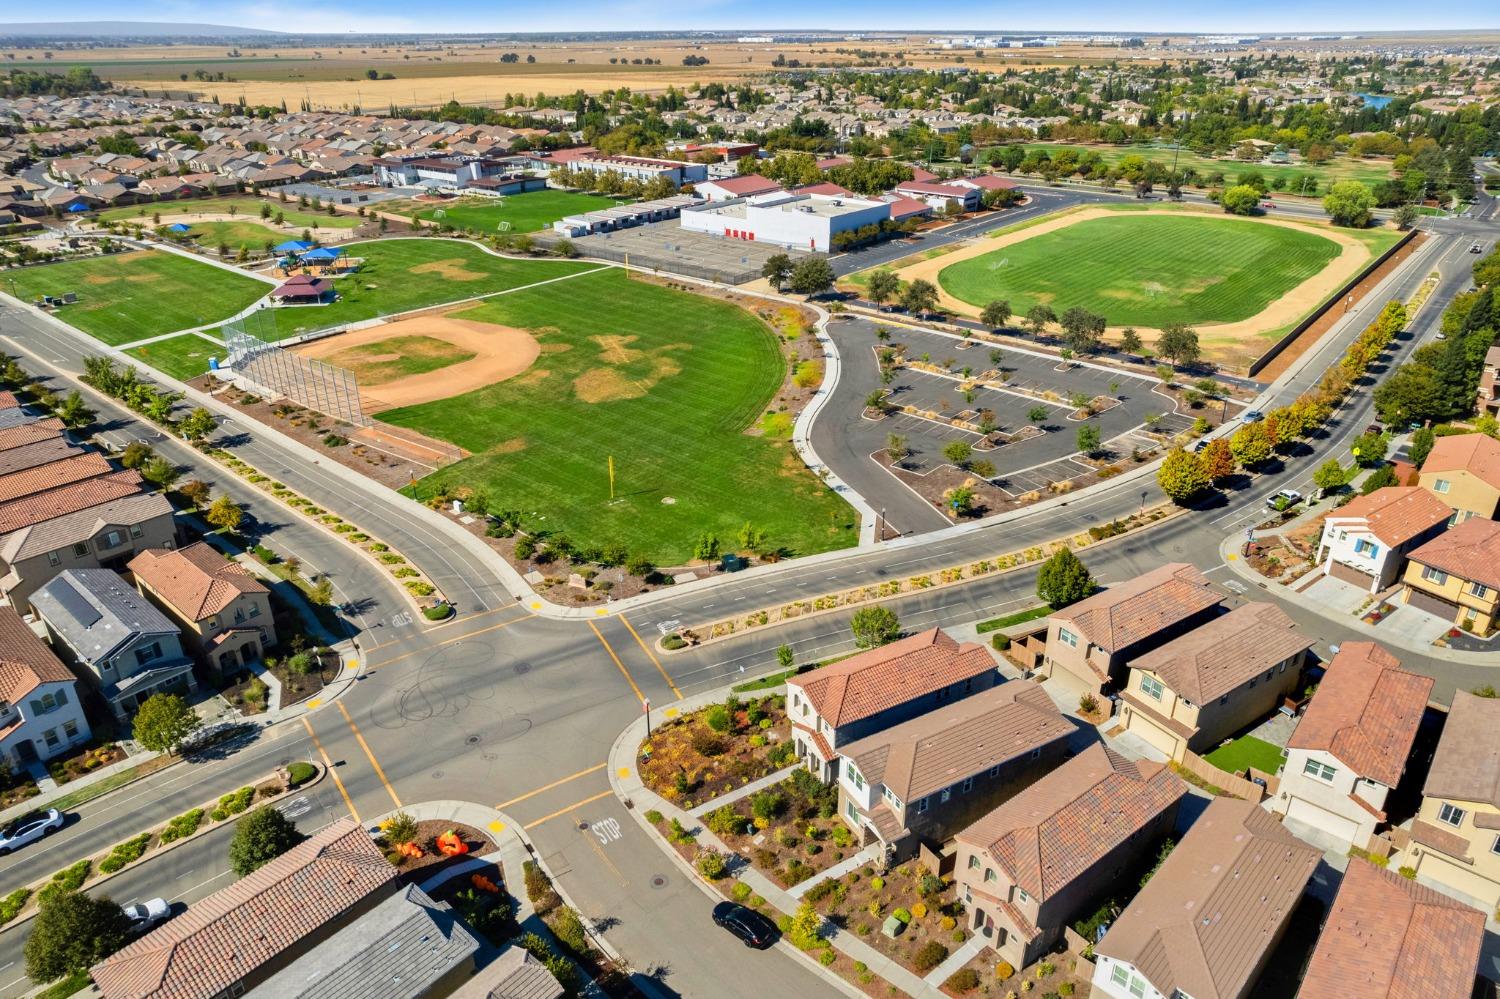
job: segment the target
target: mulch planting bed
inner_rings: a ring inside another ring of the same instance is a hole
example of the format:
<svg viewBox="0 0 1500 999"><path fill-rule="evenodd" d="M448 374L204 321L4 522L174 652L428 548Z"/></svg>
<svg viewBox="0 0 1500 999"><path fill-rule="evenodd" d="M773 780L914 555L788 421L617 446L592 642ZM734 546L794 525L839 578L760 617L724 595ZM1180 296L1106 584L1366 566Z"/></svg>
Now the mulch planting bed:
<svg viewBox="0 0 1500 999"><path fill-rule="evenodd" d="M47 763L48 772L60 786L105 766L115 763L125 758L125 753L114 742L98 746L91 746L80 749L67 756L53 759Z"/></svg>
<svg viewBox="0 0 1500 999"><path fill-rule="evenodd" d="M1023 995L1037 999L1087 999L1091 994L1091 965L1069 952L1053 954L1018 972L1000 960L992 950L987 949L974 957L942 984L941 989L945 994L956 997L985 996L1018 998Z"/></svg>
<svg viewBox="0 0 1500 999"><path fill-rule="evenodd" d="M860 850L852 831L836 817L837 788L822 784L811 772L800 768L783 781L704 816L704 824L723 839L730 849L749 860L754 866L786 888L813 877Z"/></svg>
<svg viewBox="0 0 1500 999"><path fill-rule="evenodd" d="M683 809L690 809L766 776L791 763L792 749L783 695L768 695L758 698L732 699L722 704L711 705L657 725L640 749L638 770L646 786Z"/></svg>
<svg viewBox="0 0 1500 999"><path fill-rule="evenodd" d="M423 820L418 823L418 834L415 841L424 851L424 856L417 858L404 858L399 865L403 884L419 883L445 867L464 862L473 857L490 853L496 849L493 839L486 833L474 827L445 820ZM442 854L436 847L435 838L450 830L454 831L469 849L468 853L452 857Z"/></svg>
<svg viewBox="0 0 1500 999"><path fill-rule="evenodd" d="M871 865L850 872L837 881L826 880L810 888L803 896L830 920L919 976L926 974L966 941L969 934L961 927L963 911L951 883L932 874L918 864L910 863L882 874ZM901 932L893 937L885 934L882 927L893 916L904 924Z"/></svg>

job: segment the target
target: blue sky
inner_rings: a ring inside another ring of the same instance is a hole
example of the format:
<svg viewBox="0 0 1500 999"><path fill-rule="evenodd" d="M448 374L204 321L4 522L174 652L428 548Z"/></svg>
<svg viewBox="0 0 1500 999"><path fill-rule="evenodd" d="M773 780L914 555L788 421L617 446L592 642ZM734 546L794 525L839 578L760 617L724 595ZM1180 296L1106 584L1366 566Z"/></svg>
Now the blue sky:
<svg viewBox="0 0 1500 999"><path fill-rule="evenodd" d="M1139 7L1085 0L1066 6L1013 2L959 6L974 22L894 0L697 0L681 4L647 0L582 0L567 4L468 2L464 0L430 0L419 5L393 0L331 0L311 3L282 0L229 0L213 3L165 0L129 11L107 0L82 0L26 10L27 18L66 20L149 20L211 23L282 30L324 31L511 31L544 30L756 29L909 30L921 32L1054 30L1104 32L1126 31L1347 32L1410 29L1443 30L1500 27L1500 16L1487 0L1440 0L1422 5L1390 0L1274 0L1248 5L1169 0Z"/></svg>

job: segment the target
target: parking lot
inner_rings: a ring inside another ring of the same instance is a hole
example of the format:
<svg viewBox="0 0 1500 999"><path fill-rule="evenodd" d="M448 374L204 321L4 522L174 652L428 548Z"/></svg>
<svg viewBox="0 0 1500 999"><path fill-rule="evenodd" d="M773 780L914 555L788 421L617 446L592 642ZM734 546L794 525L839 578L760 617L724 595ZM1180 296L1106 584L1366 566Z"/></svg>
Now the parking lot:
<svg viewBox="0 0 1500 999"><path fill-rule="evenodd" d="M663 270L730 284L741 284L758 279L765 261L777 253L790 253L795 258L803 254L771 244L732 239L684 230L676 219L575 238L572 242L583 255L621 262L644 269Z"/></svg>

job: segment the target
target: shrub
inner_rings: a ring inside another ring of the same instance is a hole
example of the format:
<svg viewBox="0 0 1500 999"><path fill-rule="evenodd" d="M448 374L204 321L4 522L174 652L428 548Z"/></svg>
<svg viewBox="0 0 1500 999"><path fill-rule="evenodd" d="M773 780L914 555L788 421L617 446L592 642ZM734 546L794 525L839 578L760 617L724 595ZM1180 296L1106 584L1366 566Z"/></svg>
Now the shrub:
<svg viewBox="0 0 1500 999"><path fill-rule="evenodd" d="M644 816L649 823L653 825L657 825L661 823L663 819L662 813L654 809L645 811Z"/></svg>
<svg viewBox="0 0 1500 999"><path fill-rule="evenodd" d="M562 907L550 927L561 943L576 955L582 956L589 951L584 924L577 912L570 907Z"/></svg>
<svg viewBox="0 0 1500 999"><path fill-rule="evenodd" d="M919 894L924 898L933 898L942 892L944 888L944 881L938 876L928 873L921 876L918 887Z"/></svg>
<svg viewBox="0 0 1500 999"><path fill-rule="evenodd" d="M936 941L929 941L917 950L912 959L913 966L919 972L925 974L940 965L947 956L949 952L947 947Z"/></svg>
<svg viewBox="0 0 1500 999"><path fill-rule="evenodd" d="M685 647L687 643L681 636L676 633L672 633L665 636L662 640L662 644L663 648L669 651L674 651Z"/></svg>
<svg viewBox="0 0 1500 999"><path fill-rule="evenodd" d="M111 874L140 858L144 853L151 839L151 833L144 833L115 846L109 854L99 863L100 873Z"/></svg>
<svg viewBox="0 0 1500 999"><path fill-rule="evenodd" d="M1015 968L1009 963L1005 961L1001 961L996 966L995 971L996 979L1002 982L1007 980L1014 976L1015 972Z"/></svg>
<svg viewBox="0 0 1500 999"><path fill-rule="evenodd" d="M706 712L705 722L713 731L722 733L728 731L731 725L732 718L727 708L723 705L714 705Z"/></svg>
<svg viewBox="0 0 1500 999"><path fill-rule="evenodd" d="M294 788L312 779L316 774L316 768L311 764L304 761L295 761L288 766L288 774L289 786Z"/></svg>
<svg viewBox="0 0 1500 999"><path fill-rule="evenodd" d="M386 842L394 846L400 846L414 841L418 835L418 822L413 816L403 811L398 811L382 823L382 830Z"/></svg>
<svg viewBox="0 0 1500 999"><path fill-rule="evenodd" d="M727 863L723 855L717 851L712 849L703 851L698 860L697 866L700 874L708 880L715 881L724 877L727 872Z"/></svg>
<svg viewBox="0 0 1500 999"><path fill-rule="evenodd" d="M959 993L964 993L977 989L981 981L976 970L969 968L963 968L950 977L945 984L945 987Z"/></svg>
<svg viewBox="0 0 1500 999"><path fill-rule="evenodd" d="M1399 868L1398 873L1404 878L1411 880L1415 880L1417 872L1415 867L1408 866L1403 866Z"/></svg>
<svg viewBox="0 0 1500 999"><path fill-rule="evenodd" d="M32 893L29 888L18 888L10 893L0 900L0 925L4 925L14 919L29 899Z"/></svg>
<svg viewBox="0 0 1500 999"><path fill-rule="evenodd" d="M1046 977L1054 973L1056 969L1056 965L1049 961L1041 961L1037 967L1035 973L1038 980Z"/></svg>
<svg viewBox="0 0 1500 999"><path fill-rule="evenodd" d="M552 886L550 879L536 861L526 861L523 866L524 880L528 898L538 913L544 915L560 905L562 901Z"/></svg>
<svg viewBox="0 0 1500 999"><path fill-rule="evenodd" d="M719 835L736 835L742 833L748 823L746 819L735 811L732 805L725 805L705 815L705 823L712 832Z"/></svg>
<svg viewBox="0 0 1500 999"><path fill-rule="evenodd" d="M919 920L925 918L928 913L928 908L926 904L922 902L918 902L911 907L911 914L913 918Z"/></svg>
<svg viewBox="0 0 1500 999"><path fill-rule="evenodd" d="M940 921L940 928L946 931L954 929L956 926L956 920L950 916L943 916Z"/></svg>
<svg viewBox="0 0 1500 999"><path fill-rule="evenodd" d="M90 874L93 864L88 860L83 860L55 873L49 882L38 893L38 905L44 904L61 894L77 891Z"/></svg>
<svg viewBox="0 0 1500 999"><path fill-rule="evenodd" d="M745 903L750 897L752 893L751 887L747 883L737 881L731 888L731 895L734 900L741 903Z"/></svg>
<svg viewBox="0 0 1500 999"><path fill-rule="evenodd" d="M668 837L671 842L676 843L685 843L692 842L695 838L695 833L687 829L683 826L678 818L674 817L670 821Z"/></svg>
<svg viewBox="0 0 1500 999"><path fill-rule="evenodd" d="M1069 997L1073 995L1076 989L1075 984L1069 980L1059 984L1058 991L1059 996L1064 997Z"/></svg>
<svg viewBox="0 0 1500 999"><path fill-rule="evenodd" d="M893 911L892 916L904 924L909 924L912 920L912 913L907 909L903 907L899 907Z"/></svg>
<svg viewBox="0 0 1500 999"><path fill-rule="evenodd" d="M838 882L831 878L824 878L803 893L803 898L815 903L834 893L839 886Z"/></svg>
<svg viewBox="0 0 1500 999"><path fill-rule="evenodd" d="M991 638L992 646L996 651L1007 651L1011 645L1011 640L1007 635L997 633Z"/></svg>
<svg viewBox="0 0 1500 999"><path fill-rule="evenodd" d="M871 889L877 892L883 890L885 883L883 877L876 876L871 879Z"/></svg>
<svg viewBox="0 0 1500 999"><path fill-rule="evenodd" d="M255 789L251 785L224 795L219 798L217 807L209 814L214 821L223 821L229 817L244 812L253 799Z"/></svg>
<svg viewBox="0 0 1500 999"><path fill-rule="evenodd" d="M197 830L204 815L204 809L196 808L188 812L178 816L169 821L160 836L160 841L163 845L191 835Z"/></svg>
<svg viewBox="0 0 1500 999"><path fill-rule="evenodd" d="M840 848L846 848L853 845L853 834L847 827L842 824L834 827L831 832L831 838L834 845Z"/></svg>
<svg viewBox="0 0 1500 999"><path fill-rule="evenodd" d="M832 965L835 961L837 957L837 952L833 950L831 945L823 950L819 957L820 964L826 967Z"/></svg>

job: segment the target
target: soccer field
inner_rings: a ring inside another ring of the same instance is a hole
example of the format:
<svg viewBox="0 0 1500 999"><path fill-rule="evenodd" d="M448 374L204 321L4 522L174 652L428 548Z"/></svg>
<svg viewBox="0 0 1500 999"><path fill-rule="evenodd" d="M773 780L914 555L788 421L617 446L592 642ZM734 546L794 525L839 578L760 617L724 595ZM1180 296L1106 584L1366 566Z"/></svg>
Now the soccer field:
<svg viewBox="0 0 1500 999"><path fill-rule="evenodd" d="M464 197L442 205L414 202L416 218L449 224L460 229L468 229L484 235L495 233L501 222L510 222L512 232L530 233L549 228L552 222L569 215L612 207L623 201L598 195L547 189L507 196L500 202L488 197Z"/></svg>
<svg viewBox="0 0 1500 999"><path fill-rule="evenodd" d="M160 214L164 224L169 224L173 216L192 214L231 215L249 221L259 221L262 205L268 205L273 216L279 212L287 224L303 227L354 228L364 220L354 215L339 213L330 216L324 211L315 212L310 208L300 208L295 197L284 203L273 197L262 198L248 195L186 199L145 203L105 210L99 213L101 221L122 221L154 226L153 217Z"/></svg>
<svg viewBox="0 0 1500 999"><path fill-rule="evenodd" d="M185 334L128 349L125 353L145 364L180 380L187 381L208 371L209 358L216 357L222 361L226 355L225 349L196 334Z"/></svg>
<svg viewBox="0 0 1500 999"><path fill-rule="evenodd" d="M580 547L618 541L664 565L687 562L700 531L712 531L729 548L747 520L766 533L769 542L797 556L856 544L858 514L810 473L788 442L744 433L770 404L785 374L785 363L771 330L754 316L730 304L629 279L617 268L500 297L454 314L454 318L529 329L541 344L541 353L529 371L477 391L379 414L379 419L453 442L474 454L418 482L415 493L425 499L442 486L480 488L493 509L521 509L528 529L562 533ZM616 469L616 499L610 500L609 457Z"/></svg>
<svg viewBox="0 0 1500 999"><path fill-rule="evenodd" d="M106 343L116 346L143 338L222 321L244 309L273 289L270 284L170 252L153 250L122 253L10 270L3 279L16 296L26 301L74 291L80 300L55 311L58 318Z"/></svg>
<svg viewBox="0 0 1500 999"><path fill-rule="evenodd" d="M1271 302L1318 273L1341 253L1339 244L1314 232L1244 220L1184 215L1180 217L1126 213L1116 217L1087 219L947 266L937 275L944 292L977 308L995 299L1007 300L1018 317L1038 303L1049 305L1059 314L1075 305L1105 316L1110 325L1158 328L1174 323L1205 324L1237 322L1257 315Z"/></svg>

